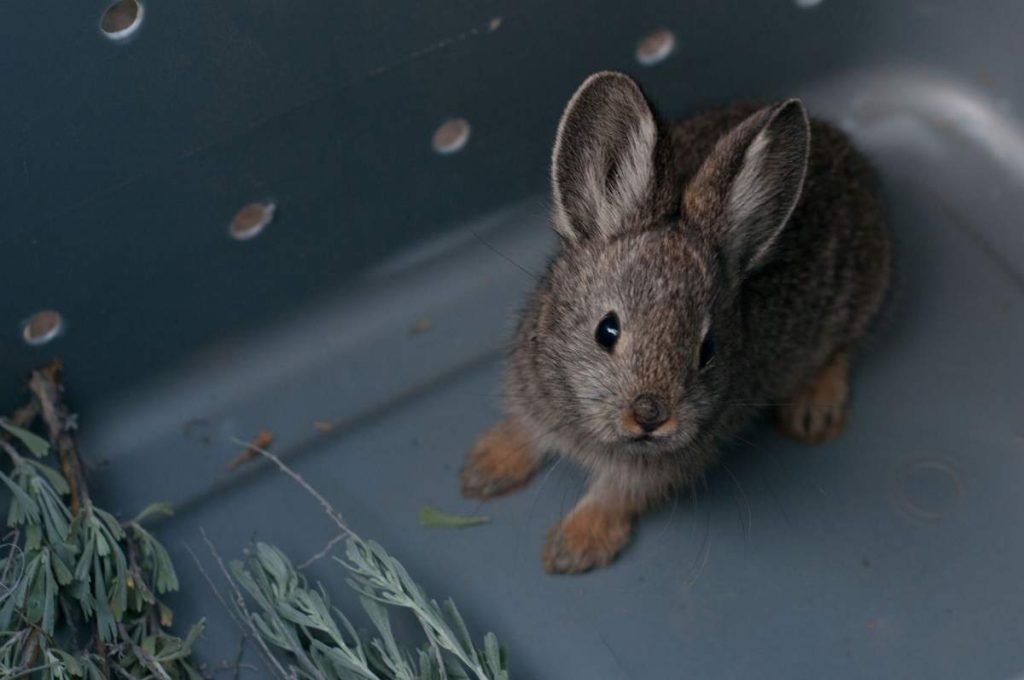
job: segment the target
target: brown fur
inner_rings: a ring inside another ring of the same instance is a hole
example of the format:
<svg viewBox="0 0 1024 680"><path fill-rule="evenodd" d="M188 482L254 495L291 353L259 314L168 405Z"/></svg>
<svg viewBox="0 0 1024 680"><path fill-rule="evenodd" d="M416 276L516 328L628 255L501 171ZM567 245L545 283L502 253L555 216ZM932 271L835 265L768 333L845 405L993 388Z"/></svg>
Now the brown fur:
<svg viewBox="0 0 1024 680"><path fill-rule="evenodd" d="M747 424L762 404L792 401L804 405L785 415L789 423L811 414L803 438L819 440L838 432L845 406L845 376L849 358L879 307L888 283L888 241L873 171L842 133L827 124L810 120L797 100L771 106L733 105L665 127L659 123L636 84L623 74L601 73L588 79L569 103L560 125L553 160L554 222L562 243L525 307L510 358L506 382L507 440L498 447L491 432L471 454L463 475L484 478L495 494L521 485L542 452L553 451L577 461L592 475L588 492L574 511L549 534L544 560L549 570L574 572L606 564L626 543L633 517L699 477L716 458L720 442ZM655 394L668 405L672 425L639 437L627 410L639 394ZM513 442L528 442L530 454L512 466L508 484L492 479L503 468L481 451L517 449ZM611 350L594 341L598 321L613 311L622 329ZM706 366L698 360L710 346L716 350Z"/></svg>
<svg viewBox="0 0 1024 680"><path fill-rule="evenodd" d="M552 573L574 573L609 564L628 542L631 531L632 514L623 507L597 503L579 504L562 522L553 527L549 532L542 558L546 570Z"/></svg>
<svg viewBox="0 0 1024 680"><path fill-rule="evenodd" d="M512 421L505 420L500 422L479 439L470 454L460 473L461 492L464 496L481 499L487 499L507 493L523 486L533 477L542 459L530 441L526 432Z"/></svg>
<svg viewBox="0 0 1024 680"><path fill-rule="evenodd" d="M840 353L806 385L793 394L789 401L780 404L777 410L777 418L780 430L794 439L809 443L820 443L837 437L844 427L846 418L846 406L849 390L848 380L849 358L847 354Z"/></svg>

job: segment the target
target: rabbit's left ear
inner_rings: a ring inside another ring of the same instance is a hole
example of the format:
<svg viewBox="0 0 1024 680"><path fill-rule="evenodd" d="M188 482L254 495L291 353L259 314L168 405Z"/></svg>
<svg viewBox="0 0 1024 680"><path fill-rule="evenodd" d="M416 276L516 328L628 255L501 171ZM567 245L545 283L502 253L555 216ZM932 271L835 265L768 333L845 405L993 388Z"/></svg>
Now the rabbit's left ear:
<svg viewBox="0 0 1024 680"><path fill-rule="evenodd" d="M566 241L575 242L597 237L609 238L628 228L650 200L656 181L654 153L657 145L658 133L655 117L639 87L632 79L622 73L602 72L590 76L578 89L567 106L559 125L552 160L552 179L555 229Z"/></svg>
<svg viewBox="0 0 1024 680"><path fill-rule="evenodd" d="M740 277L767 261L773 244L787 222L801 196L808 163L810 132L806 110L800 101L795 99L757 111L720 139L684 193L682 211L714 231L714 237L726 258L734 275Z"/></svg>

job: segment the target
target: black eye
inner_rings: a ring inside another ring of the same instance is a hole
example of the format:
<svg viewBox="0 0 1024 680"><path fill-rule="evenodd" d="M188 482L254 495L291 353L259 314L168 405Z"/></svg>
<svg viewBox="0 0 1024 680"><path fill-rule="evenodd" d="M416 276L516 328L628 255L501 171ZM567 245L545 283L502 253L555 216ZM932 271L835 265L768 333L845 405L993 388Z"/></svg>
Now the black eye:
<svg viewBox="0 0 1024 680"><path fill-rule="evenodd" d="M595 333L595 338L597 342L608 351L611 352L615 345L620 335L620 328L618 316L613 312L609 312L606 316L602 318L597 327Z"/></svg>
<svg viewBox="0 0 1024 680"><path fill-rule="evenodd" d="M699 368L702 369L706 367L711 361L715 354L715 344L714 342L713 331L709 328L702 342L699 353Z"/></svg>

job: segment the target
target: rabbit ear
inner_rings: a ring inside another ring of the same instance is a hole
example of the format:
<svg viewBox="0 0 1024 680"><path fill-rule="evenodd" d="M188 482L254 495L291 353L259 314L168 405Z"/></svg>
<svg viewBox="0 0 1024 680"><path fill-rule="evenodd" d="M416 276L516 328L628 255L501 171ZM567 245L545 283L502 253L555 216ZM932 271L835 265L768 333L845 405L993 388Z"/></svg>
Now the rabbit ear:
<svg viewBox="0 0 1024 680"><path fill-rule="evenodd" d="M655 151L658 135L655 117L639 87L632 79L622 73L602 72L590 76L578 89L567 106L559 125L552 160L552 176L555 229L565 240L576 241L596 237L610 237L626 228L641 210L651 194L655 184Z"/></svg>
<svg viewBox="0 0 1024 680"><path fill-rule="evenodd" d="M806 110L799 100L793 99L779 105L764 108L751 115L720 140L684 192L682 210L700 224L714 227L715 236L735 275L742 276L766 261L775 240L787 222L801 195L807 167L810 133Z"/></svg>

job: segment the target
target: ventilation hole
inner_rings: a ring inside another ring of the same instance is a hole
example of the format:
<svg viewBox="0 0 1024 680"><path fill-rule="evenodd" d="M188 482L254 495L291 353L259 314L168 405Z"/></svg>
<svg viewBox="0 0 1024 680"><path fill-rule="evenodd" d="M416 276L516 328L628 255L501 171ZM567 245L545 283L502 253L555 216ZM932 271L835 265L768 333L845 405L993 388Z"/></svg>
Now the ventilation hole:
<svg viewBox="0 0 1024 680"><path fill-rule="evenodd" d="M441 154L453 154L464 148L468 142L470 135L470 124L463 118L454 118L447 121L437 128L432 139L433 150Z"/></svg>
<svg viewBox="0 0 1024 680"><path fill-rule="evenodd" d="M640 64L648 66L656 64L662 61L672 53L675 47L675 35L667 29L659 29L647 35L638 42L636 49L636 59Z"/></svg>
<svg viewBox="0 0 1024 680"><path fill-rule="evenodd" d="M797 7L804 9L809 9L821 4L823 0L794 0Z"/></svg>
<svg viewBox="0 0 1024 680"><path fill-rule="evenodd" d="M921 519L934 521L943 519L952 513L963 494L963 486L959 473L950 465L942 461L929 459L912 462L903 469L898 480L897 498L901 509L911 515Z"/></svg>
<svg viewBox="0 0 1024 680"><path fill-rule="evenodd" d="M144 8L138 0L119 0L107 8L101 18L100 27L103 33L109 38L117 40L123 39L135 33L143 20Z"/></svg>
<svg viewBox="0 0 1024 680"><path fill-rule="evenodd" d="M255 202L246 205L236 213L231 222L229 230L231 236L237 240L242 241L251 239L258 235L273 219L276 208L275 203L261 203Z"/></svg>
<svg viewBox="0 0 1024 680"><path fill-rule="evenodd" d="M57 337L63 328L63 319L60 313L54 310L42 310L34 314L25 322L22 333L24 341L29 345L36 346L45 344Z"/></svg>

